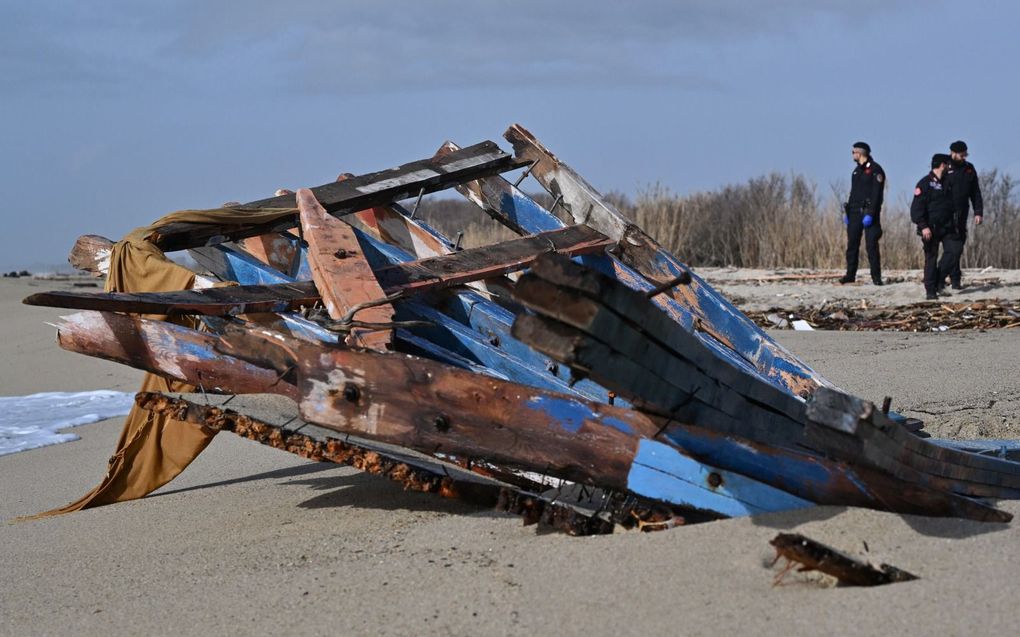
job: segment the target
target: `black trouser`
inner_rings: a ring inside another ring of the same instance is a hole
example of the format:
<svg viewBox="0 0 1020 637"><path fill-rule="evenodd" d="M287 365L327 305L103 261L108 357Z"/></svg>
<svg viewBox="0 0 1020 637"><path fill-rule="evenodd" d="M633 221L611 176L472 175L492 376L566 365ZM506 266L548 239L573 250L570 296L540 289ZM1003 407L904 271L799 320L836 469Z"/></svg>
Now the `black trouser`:
<svg viewBox="0 0 1020 637"><path fill-rule="evenodd" d="M956 285L960 285L962 278L962 273L960 265L963 249L967 240L966 223L966 218L959 228L957 233L960 240L960 250L953 268L949 272L949 276L952 283Z"/></svg>
<svg viewBox="0 0 1020 637"><path fill-rule="evenodd" d="M881 262L879 240L882 235L880 223L876 219L870 227L865 228L863 224L863 211L858 210L848 212L846 260L847 264L846 276L855 280L858 268L860 246L862 235L864 235L872 280L881 280Z"/></svg>
<svg viewBox="0 0 1020 637"><path fill-rule="evenodd" d="M924 285L926 293L931 294L936 293L938 287L958 264L963 244L963 240L955 229L938 229L932 228L932 236L930 240L923 241L924 259ZM940 260L938 253L940 243L944 252Z"/></svg>

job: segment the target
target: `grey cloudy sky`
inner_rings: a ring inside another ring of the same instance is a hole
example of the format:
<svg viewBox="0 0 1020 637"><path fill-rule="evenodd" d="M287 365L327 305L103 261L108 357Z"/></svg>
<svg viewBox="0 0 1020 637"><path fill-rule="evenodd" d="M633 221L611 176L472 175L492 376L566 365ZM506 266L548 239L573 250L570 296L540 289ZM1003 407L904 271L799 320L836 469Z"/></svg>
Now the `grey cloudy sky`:
<svg viewBox="0 0 1020 637"><path fill-rule="evenodd" d="M978 168L997 166L1020 176L1020 134L1016 125L1019 7L1013 2L778 1L564 2L529 0L468 2L293 0L286 2L0 0L0 71L4 79L0 93L0 179L13 205L6 212L0 269L61 263L77 235L96 232L114 238L169 211L261 198L276 188L324 184L341 171L368 172L430 155L447 138L466 144L499 137L509 123L522 122L599 188L630 193L657 181L679 192L707 189L774 170L804 172L823 190L850 173L849 145L867 139L886 168L894 193L907 192L924 172L930 156L958 137L969 141Z"/></svg>

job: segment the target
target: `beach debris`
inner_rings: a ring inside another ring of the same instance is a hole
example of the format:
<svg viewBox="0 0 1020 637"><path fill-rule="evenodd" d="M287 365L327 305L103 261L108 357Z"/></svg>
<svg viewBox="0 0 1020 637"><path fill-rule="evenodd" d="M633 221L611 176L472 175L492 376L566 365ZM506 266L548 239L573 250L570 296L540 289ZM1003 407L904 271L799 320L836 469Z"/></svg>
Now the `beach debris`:
<svg viewBox="0 0 1020 637"><path fill-rule="evenodd" d="M796 570L800 572L817 571L833 577L841 584L852 586L874 586L920 579L915 575L885 563L875 566L798 533L780 533L769 542L776 549L776 555L770 566L775 566L781 557L787 561L774 578L773 586L779 585L791 570L800 565Z"/></svg>
<svg viewBox="0 0 1020 637"><path fill-rule="evenodd" d="M796 319L791 322L791 324L794 330L799 331L813 331L814 327L807 321L802 319Z"/></svg>
<svg viewBox="0 0 1020 637"><path fill-rule="evenodd" d="M851 304L824 304L818 307L775 308L762 312L756 312L751 315L761 327L784 330L788 326L775 321L778 316L794 316L791 324L801 321L808 323L816 329L844 331L875 330L881 331L920 332L960 330L1013 329L1020 327L1020 302L1004 300L960 303L920 303L896 307L856 307Z"/></svg>
<svg viewBox="0 0 1020 637"><path fill-rule="evenodd" d="M617 528L659 530L702 521L832 504L995 522L1012 519L987 499L1020 498L1020 464L1010 455L922 437L921 423L836 389L758 326L825 329L826 322L855 325L868 308L833 307L825 318L779 310L749 318L628 218L524 128L514 124L506 133L513 156L489 140L466 148L447 141L433 157L362 176L343 174L336 182L241 205L172 214L116 243L90 234L77 241L69 260L82 270L123 278L137 253L172 270L177 287L142 280L128 292L43 291L24 302L79 310L57 324L60 347L122 363L195 388L200 397L147 392L137 398L142 409L175 424L160 431L165 440L189 430L205 432L201 444L175 452L184 467L217 431L227 431L313 459L341 463L396 480L407 489L454 497L522 515L527 522L575 534L605 533ZM451 239L416 214L424 194L454 188L519 237L464 250L461 233ZM276 394L292 412L280 426L258 417L246 394ZM502 174L521 167L548 192L554 202L546 209ZM163 253L186 248L203 272L191 272L164 259Z"/></svg>

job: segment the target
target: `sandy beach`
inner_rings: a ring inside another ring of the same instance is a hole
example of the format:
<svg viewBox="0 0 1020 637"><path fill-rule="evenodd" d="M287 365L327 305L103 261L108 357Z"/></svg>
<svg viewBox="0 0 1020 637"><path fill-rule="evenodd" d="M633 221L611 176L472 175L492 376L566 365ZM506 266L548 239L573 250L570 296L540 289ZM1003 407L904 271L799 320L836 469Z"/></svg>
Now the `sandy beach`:
<svg viewBox="0 0 1020 637"><path fill-rule="evenodd" d="M12 518L64 505L97 484L120 431L120 418L73 429L82 440L0 457L0 635L239 634L458 634L841 634L1013 634L1019 618L1013 569L1020 561L1020 523L997 525L829 507L693 525L659 533L626 532L589 539L537 533L517 518L403 490L391 482L344 467L309 461L223 433L178 479L146 499L37 521L13 522ZM1020 437L1020 329L980 332L911 333L775 331L774 336L839 387L874 401L893 396L893 409L922 418L933 435L951 437ZM5 279L0 282L0 307L7 331L1 344L0 395L96 389L136 390L142 373L58 349L48 324L62 311L22 306L19 299L35 291L68 287L71 283ZM828 586L816 576L792 573L774 588L770 540L780 531L796 531L877 563L886 562L921 576L919 581L867 589ZM915 303L920 284L909 279L884 288L816 283L761 294L849 294L893 302L898 293ZM991 296L1015 299L1019 286L999 285ZM739 282L736 295L750 298L761 285ZM1005 502L1002 508L1020 514L1020 502ZM976 285L965 298L979 298Z"/></svg>

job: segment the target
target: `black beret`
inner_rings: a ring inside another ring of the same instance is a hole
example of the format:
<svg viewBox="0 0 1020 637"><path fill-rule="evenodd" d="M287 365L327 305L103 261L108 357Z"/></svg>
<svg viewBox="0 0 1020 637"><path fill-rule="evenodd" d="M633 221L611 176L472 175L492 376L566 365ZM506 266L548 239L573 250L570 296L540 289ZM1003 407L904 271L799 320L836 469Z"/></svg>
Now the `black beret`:
<svg viewBox="0 0 1020 637"><path fill-rule="evenodd" d="M942 153L938 153L933 156L931 162L931 168L933 169L938 168L942 164L947 164L951 162L951 158L947 155Z"/></svg>
<svg viewBox="0 0 1020 637"><path fill-rule="evenodd" d="M950 152L960 153L967 152L968 148L966 143L961 140L953 142L950 146Z"/></svg>
<svg viewBox="0 0 1020 637"><path fill-rule="evenodd" d="M862 150L870 156L871 152L871 148L867 143L862 141L858 141L853 144L853 148Z"/></svg>

